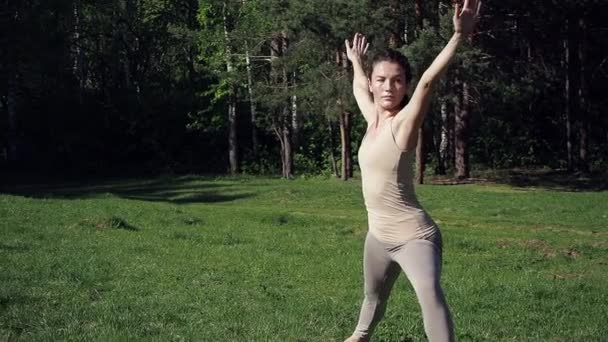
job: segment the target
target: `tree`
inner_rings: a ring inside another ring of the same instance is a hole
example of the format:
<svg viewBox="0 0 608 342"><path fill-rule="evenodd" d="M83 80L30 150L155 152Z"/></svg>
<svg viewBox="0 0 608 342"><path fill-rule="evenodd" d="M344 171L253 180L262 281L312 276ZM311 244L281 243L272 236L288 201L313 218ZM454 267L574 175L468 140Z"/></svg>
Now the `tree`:
<svg viewBox="0 0 608 342"><path fill-rule="evenodd" d="M18 167L77 172L102 172L126 166L200 172L280 173L286 177L299 173L331 172L348 180L356 168L357 148L366 127L353 100L350 72L342 55L343 41L358 31L366 34L375 49L393 45L406 53L415 71L424 72L452 33L450 10L452 0L410 1L383 0L293 1L284 0L234 1L212 0L114 0L99 2L77 0L39 1L6 1L0 11L0 61L0 154ZM484 4L483 19L473 42L463 46L437 89L429 113L418 156L426 157L438 173L456 172L457 177L468 177L466 169L548 166L586 173L604 169L608 165L606 99L601 89L608 79L608 36L602 16L607 4L593 0L539 1L523 7L516 1Z"/></svg>

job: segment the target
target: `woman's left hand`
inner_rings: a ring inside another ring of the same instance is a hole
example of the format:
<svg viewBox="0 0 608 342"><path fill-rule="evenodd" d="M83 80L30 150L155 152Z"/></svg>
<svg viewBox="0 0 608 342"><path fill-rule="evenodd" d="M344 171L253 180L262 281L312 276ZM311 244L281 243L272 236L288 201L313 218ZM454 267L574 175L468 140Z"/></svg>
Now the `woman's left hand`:
<svg viewBox="0 0 608 342"><path fill-rule="evenodd" d="M464 0L464 5L461 11L459 3L456 3L453 21L455 32L461 34L465 36L469 35L474 30L475 26L479 20L479 16L481 5L481 0Z"/></svg>

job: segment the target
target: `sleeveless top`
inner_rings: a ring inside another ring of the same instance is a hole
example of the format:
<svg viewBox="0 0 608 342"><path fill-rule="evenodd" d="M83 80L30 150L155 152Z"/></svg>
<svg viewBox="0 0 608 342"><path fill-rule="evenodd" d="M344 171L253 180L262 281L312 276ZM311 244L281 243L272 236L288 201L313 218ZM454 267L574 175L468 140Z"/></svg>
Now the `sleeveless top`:
<svg viewBox="0 0 608 342"><path fill-rule="evenodd" d="M363 139L358 152L358 158L361 171L363 196L368 215L369 232L380 241L391 244L401 244L414 239L423 239L431 241L441 247L441 235L436 224L424 210L419 203L415 194L413 182L414 174L413 164L415 159L415 150L403 151L397 146L392 127L393 117L386 119L374 138L368 136L371 125Z"/></svg>

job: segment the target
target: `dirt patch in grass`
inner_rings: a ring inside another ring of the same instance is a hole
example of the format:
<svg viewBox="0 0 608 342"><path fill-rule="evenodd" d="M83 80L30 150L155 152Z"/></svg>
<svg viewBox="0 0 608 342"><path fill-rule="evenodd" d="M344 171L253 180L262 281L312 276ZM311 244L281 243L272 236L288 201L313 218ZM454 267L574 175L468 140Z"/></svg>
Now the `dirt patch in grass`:
<svg viewBox="0 0 608 342"><path fill-rule="evenodd" d="M140 229L130 224L123 219L114 215L109 217L96 218L86 219L82 220L70 226L70 227L93 228L97 230L116 229L131 231L137 231Z"/></svg>
<svg viewBox="0 0 608 342"><path fill-rule="evenodd" d="M549 259L561 255L573 259L580 259L584 254L579 250L572 247L565 249L561 249L551 245L547 241L539 239L520 240L506 239L501 239L496 242L499 249L515 248L519 248L534 251L545 258Z"/></svg>
<svg viewBox="0 0 608 342"><path fill-rule="evenodd" d="M530 249L536 251L544 257L547 258L552 258L557 256L557 251L549 244L545 240L533 239L531 240L526 240L522 241L523 248Z"/></svg>
<svg viewBox="0 0 608 342"><path fill-rule="evenodd" d="M428 184L448 185L471 184L506 184L518 188L541 188L560 191L604 191L608 190L608 175L604 172L595 172L589 173L573 172L563 169L533 168L514 168L512 169L500 169L476 170L471 173L471 177L462 179L457 179L451 176L427 176Z"/></svg>

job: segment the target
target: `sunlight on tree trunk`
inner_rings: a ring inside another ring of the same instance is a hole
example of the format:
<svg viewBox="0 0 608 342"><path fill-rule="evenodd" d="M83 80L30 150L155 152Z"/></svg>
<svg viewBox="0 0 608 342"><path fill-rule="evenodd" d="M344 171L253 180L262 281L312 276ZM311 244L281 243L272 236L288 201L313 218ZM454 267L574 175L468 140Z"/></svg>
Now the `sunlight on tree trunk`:
<svg viewBox="0 0 608 342"><path fill-rule="evenodd" d="M238 172L238 152L237 129L236 98L235 90L233 85L229 85L228 104L228 115L229 137L229 153L230 173L233 175ZM233 72L233 67L231 59L232 52L231 47L231 43L229 39L227 12L227 5L226 1L223 1L222 13L223 19L223 24L225 43L225 53L226 69L229 75Z"/></svg>
<svg viewBox="0 0 608 342"><path fill-rule="evenodd" d="M455 177L458 179L464 179L469 178L469 162L468 137L468 124L470 112L470 99L469 86L467 82L460 82L462 83L455 82L461 86L456 90L461 92L461 96L459 96L459 104L456 108L455 115L456 113L455 122L455 162L456 172Z"/></svg>

